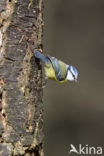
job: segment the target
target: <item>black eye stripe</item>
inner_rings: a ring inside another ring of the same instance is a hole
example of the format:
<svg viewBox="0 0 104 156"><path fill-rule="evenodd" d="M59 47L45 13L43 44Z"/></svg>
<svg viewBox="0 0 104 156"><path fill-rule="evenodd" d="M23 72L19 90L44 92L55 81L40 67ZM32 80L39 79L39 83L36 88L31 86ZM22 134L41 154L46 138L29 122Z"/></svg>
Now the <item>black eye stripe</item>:
<svg viewBox="0 0 104 156"><path fill-rule="evenodd" d="M73 74L71 70L70 71L71 73L75 80L75 75Z"/></svg>

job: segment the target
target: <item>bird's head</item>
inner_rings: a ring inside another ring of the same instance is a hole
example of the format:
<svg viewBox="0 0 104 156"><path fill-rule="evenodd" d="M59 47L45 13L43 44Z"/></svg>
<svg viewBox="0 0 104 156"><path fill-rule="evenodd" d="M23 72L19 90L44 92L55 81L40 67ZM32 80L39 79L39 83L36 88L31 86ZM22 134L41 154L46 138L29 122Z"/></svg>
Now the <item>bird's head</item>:
<svg viewBox="0 0 104 156"><path fill-rule="evenodd" d="M77 83L78 72L76 68L72 66L68 65L67 68L67 75L66 79L70 81L76 81Z"/></svg>

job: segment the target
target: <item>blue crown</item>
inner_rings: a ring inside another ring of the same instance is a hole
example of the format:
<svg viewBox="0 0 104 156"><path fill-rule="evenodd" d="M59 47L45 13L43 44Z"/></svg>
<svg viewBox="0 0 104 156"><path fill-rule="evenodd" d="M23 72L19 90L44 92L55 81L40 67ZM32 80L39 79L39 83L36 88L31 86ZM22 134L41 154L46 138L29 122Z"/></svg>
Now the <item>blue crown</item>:
<svg viewBox="0 0 104 156"><path fill-rule="evenodd" d="M76 68L73 66L71 66L74 73L75 73L76 77L78 76L78 72Z"/></svg>

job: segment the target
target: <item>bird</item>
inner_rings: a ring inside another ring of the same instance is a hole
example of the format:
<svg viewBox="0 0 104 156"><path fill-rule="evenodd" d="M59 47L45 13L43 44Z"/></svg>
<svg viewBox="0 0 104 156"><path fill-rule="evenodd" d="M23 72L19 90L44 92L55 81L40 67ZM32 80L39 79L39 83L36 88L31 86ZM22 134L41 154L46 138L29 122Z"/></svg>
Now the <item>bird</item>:
<svg viewBox="0 0 104 156"><path fill-rule="evenodd" d="M55 80L60 83L63 83L67 81L73 81L77 82L78 73L77 69L73 66L72 65L68 65L62 61L54 57L48 56L50 55L46 56L39 51L41 50L35 49L34 52L35 58L40 59L44 64L45 74L48 79L52 79Z"/></svg>

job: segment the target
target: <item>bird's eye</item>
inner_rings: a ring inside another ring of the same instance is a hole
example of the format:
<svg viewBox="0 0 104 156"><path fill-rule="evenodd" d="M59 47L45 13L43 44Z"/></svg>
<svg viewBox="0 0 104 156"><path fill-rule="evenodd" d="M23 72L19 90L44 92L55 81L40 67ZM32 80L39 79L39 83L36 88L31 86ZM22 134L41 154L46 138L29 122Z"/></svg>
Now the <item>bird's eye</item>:
<svg viewBox="0 0 104 156"><path fill-rule="evenodd" d="M75 75L73 74L72 74L74 79L75 79Z"/></svg>

